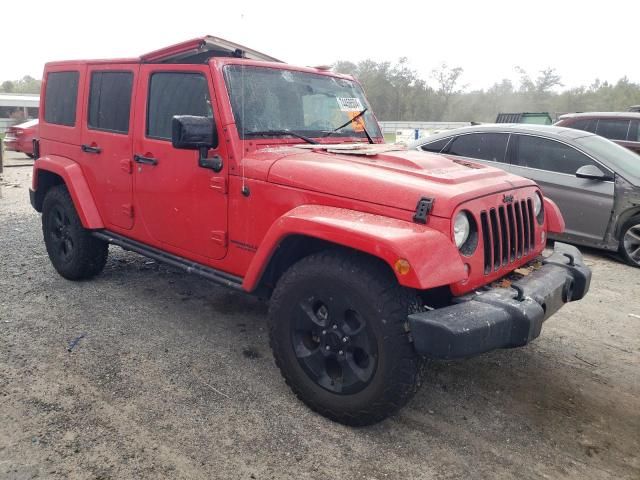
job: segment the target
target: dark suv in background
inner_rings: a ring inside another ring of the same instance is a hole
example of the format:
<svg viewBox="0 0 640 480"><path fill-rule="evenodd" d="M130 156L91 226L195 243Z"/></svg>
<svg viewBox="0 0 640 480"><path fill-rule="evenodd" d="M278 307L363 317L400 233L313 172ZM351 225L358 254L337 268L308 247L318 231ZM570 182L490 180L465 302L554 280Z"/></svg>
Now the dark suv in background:
<svg viewBox="0 0 640 480"><path fill-rule="evenodd" d="M559 117L559 121L555 125L587 131L607 138L637 153L640 153L640 112L588 112L586 113L578 113L566 114Z"/></svg>

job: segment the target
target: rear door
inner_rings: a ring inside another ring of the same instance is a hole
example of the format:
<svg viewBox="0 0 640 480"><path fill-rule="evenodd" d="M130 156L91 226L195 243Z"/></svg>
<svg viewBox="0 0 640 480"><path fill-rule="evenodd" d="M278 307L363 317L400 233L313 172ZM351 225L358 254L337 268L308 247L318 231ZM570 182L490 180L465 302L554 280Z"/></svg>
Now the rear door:
<svg viewBox="0 0 640 480"><path fill-rule="evenodd" d="M555 140L532 135L514 134L511 140L513 144L510 150L512 166L512 173L531 179L538 183L546 196L556 202L562 213L566 224L566 234L593 240L602 240L609 222L614 200L614 182L576 178L575 173L582 166L592 164L613 177L613 173L591 158L573 147Z"/></svg>
<svg viewBox="0 0 640 480"><path fill-rule="evenodd" d="M132 141L132 97L139 67L131 64L115 65L89 65L87 75L88 88L85 89L84 104L86 108L86 114L82 121L82 136L80 162L105 225L112 230L131 229L133 225Z"/></svg>

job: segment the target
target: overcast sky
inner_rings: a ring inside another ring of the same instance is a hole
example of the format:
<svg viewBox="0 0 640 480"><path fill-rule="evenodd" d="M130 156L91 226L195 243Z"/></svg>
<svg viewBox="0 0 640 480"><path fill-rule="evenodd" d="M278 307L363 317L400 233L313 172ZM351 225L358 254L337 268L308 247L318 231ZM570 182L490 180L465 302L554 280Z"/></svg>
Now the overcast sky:
<svg viewBox="0 0 640 480"><path fill-rule="evenodd" d="M305 65L330 64L338 60L394 61L403 56L408 57L412 67L428 80L431 71L443 62L465 68L462 82L472 88L484 88L503 78L518 79L513 67L519 65L533 74L548 66L556 68L566 86L588 85L595 79L614 81L625 75L632 81L640 82L640 71L637 64L639 0L596 2L568 0L501 1L497 0L465 1L393 1L373 2L369 0L271 1L232 0L223 2L212 0L155 1L117 0L33 0L12 3L5 0L2 6L2 21L0 25L0 80L21 78L25 73L40 79L45 61L62 59L132 57L180 41L208 34L234 41L294 64Z"/></svg>

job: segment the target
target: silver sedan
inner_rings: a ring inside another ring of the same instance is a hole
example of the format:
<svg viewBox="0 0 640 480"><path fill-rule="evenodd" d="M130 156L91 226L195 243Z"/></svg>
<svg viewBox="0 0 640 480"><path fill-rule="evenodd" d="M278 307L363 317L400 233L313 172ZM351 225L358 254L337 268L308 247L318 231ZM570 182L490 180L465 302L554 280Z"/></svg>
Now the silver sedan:
<svg viewBox="0 0 640 480"><path fill-rule="evenodd" d="M414 141L409 147L421 150L471 158L531 179L538 183L546 195L557 203L563 214L566 225L565 233L554 238L577 244L618 252L628 264L640 267L640 156L604 138L591 133L567 128L538 125L511 125L498 124L467 127L440 133Z"/></svg>

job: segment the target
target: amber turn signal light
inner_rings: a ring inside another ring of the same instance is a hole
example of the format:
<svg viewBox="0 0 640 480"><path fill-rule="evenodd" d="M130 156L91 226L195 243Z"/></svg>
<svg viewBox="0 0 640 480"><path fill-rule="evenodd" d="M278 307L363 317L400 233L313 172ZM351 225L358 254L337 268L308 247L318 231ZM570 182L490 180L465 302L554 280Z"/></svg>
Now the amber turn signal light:
<svg viewBox="0 0 640 480"><path fill-rule="evenodd" d="M396 271L399 275L404 275L408 274L411 268L411 267L409 263L406 259L399 258L401 259L396 260L394 267Z"/></svg>

